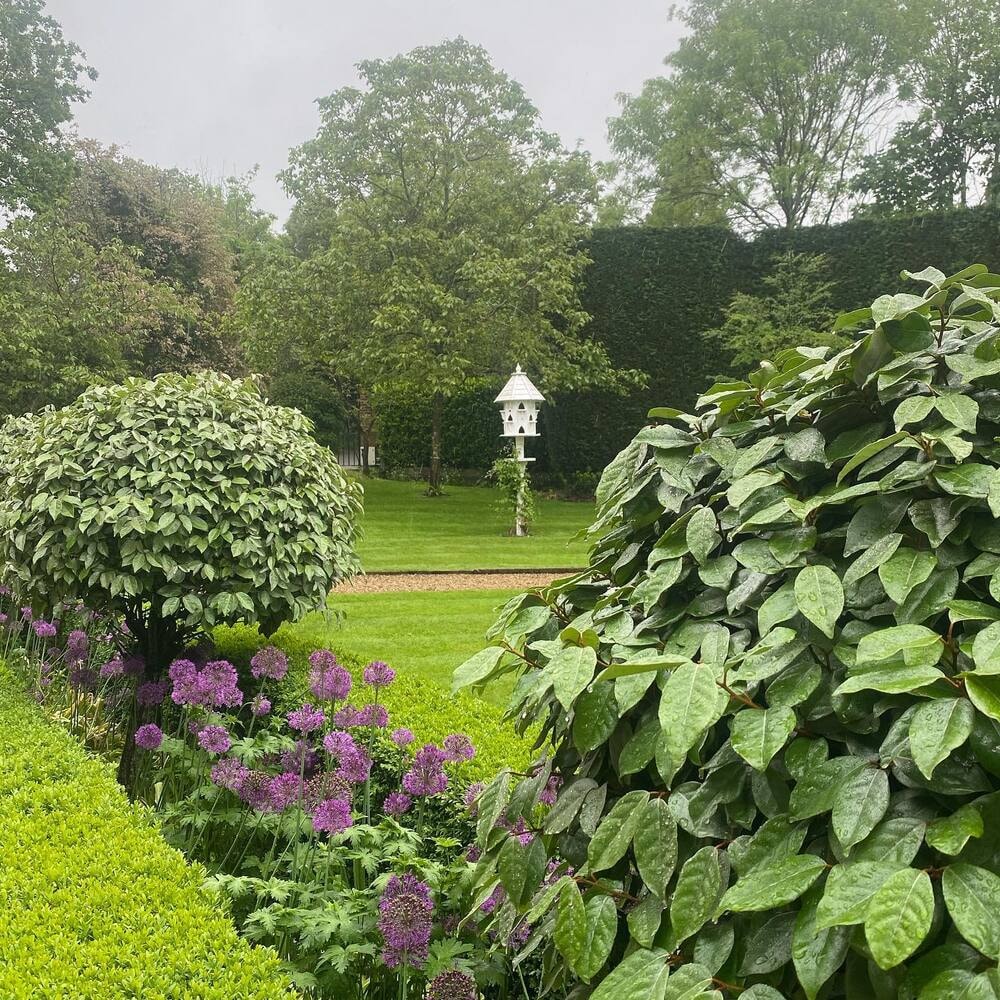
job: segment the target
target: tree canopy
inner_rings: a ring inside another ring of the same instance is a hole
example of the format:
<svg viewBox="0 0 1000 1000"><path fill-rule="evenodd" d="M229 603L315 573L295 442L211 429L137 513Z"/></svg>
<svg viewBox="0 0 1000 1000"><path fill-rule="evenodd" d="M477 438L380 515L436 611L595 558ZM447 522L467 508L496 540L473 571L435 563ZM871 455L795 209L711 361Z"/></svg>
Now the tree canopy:
<svg viewBox="0 0 1000 1000"><path fill-rule="evenodd" d="M35 209L59 189L67 174L69 158L60 128L72 118L72 105L89 97L85 82L96 78L96 72L86 64L84 55L76 45L66 40L58 23L44 14L44 0L6 0L0 7L0 206L10 211L28 206Z"/></svg>
<svg viewBox="0 0 1000 1000"><path fill-rule="evenodd" d="M716 222L723 216L745 229L777 226L794 228L813 222L829 222L848 197L851 169L864 151L870 132L894 98L894 78L905 60L910 27L896 0L692 0L677 15L689 31L666 61L667 75L648 81L638 97L622 96L622 113L609 123L611 142L623 168L624 188L618 194L653 225Z"/></svg>
<svg viewBox="0 0 1000 1000"><path fill-rule="evenodd" d="M578 335L586 318L577 298L577 281L588 261L579 245L596 192L587 156L564 151L556 137L540 128L538 113L518 84L493 66L486 52L460 38L388 59L360 63L364 88L345 87L320 101L321 127L316 137L293 151L284 182L297 201L288 227L294 249L305 259L275 254L243 290L238 317L256 359L317 355L367 388L393 381L421 386L436 400L432 448L431 490L439 488L441 402L473 377L504 372L518 362L531 366L546 384L571 386L613 378L604 349ZM290 295L297 303L291 316L285 310Z"/></svg>

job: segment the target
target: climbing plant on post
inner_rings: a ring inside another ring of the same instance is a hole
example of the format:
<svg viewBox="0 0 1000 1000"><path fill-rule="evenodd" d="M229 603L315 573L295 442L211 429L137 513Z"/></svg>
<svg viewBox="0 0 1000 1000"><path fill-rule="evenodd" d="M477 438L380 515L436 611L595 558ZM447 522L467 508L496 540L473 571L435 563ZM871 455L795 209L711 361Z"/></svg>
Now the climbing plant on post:
<svg viewBox="0 0 1000 1000"><path fill-rule="evenodd" d="M714 385L691 415L663 407L605 471L600 486L588 569L509 603L492 632L492 645L457 670L457 684L477 686L513 673L512 715L521 729L539 725L548 754L528 779L502 775L479 797L479 886L484 899L500 884L506 895L494 918L503 941L528 925L525 948L541 955L550 992L582 980L594 987L591 999L648 998L992 997L1000 986L1000 381L1000 277L977 265L949 277L932 267L906 276L924 284L924 294L886 295L837 321L857 338L847 349L788 349L743 380Z"/></svg>

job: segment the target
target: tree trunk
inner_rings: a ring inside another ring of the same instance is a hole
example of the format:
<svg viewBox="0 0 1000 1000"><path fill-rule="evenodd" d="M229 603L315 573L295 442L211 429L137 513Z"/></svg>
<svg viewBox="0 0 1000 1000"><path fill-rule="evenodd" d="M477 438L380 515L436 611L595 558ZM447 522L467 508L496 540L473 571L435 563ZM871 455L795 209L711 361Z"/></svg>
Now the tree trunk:
<svg viewBox="0 0 1000 1000"><path fill-rule="evenodd" d="M427 495L432 496L441 496L442 474L441 451L442 428L443 424L444 396L440 391L436 391L433 396L432 415L431 459Z"/></svg>

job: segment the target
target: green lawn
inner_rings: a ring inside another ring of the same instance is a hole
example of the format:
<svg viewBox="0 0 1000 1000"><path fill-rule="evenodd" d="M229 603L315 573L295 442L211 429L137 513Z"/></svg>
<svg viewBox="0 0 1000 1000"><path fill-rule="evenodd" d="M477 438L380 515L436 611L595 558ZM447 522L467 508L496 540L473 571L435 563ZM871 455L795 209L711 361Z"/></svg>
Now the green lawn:
<svg viewBox="0 0 1000 1000"><path fill-rule="evenodd" d="M541 499L537 500L537 517L530 537L518 538L505 534L508 527L494 508L497 492L485 487L448 486L444 497L426 498L421 483L365 479L364 537L358 548L365 572L400 570L523 569L559 569L580 567L586 564L586 544L571 538L593 520L593 503Z"/></svg>
<svg viewBox="0 0 1000 1000"><path fill-rule="evenodd" d="M501 590L477 590L473 591L408 592L335 594L330 598L330 607L346 613L341 623L317 614L311 614L293 628L318 647L327 646L339 654L356 657L364 661L378 659L386 661L398 671L449 686L454 668L485 645L485 633L496 617L495 611L517 591ZM488 699L498 703L505 702L509 687L505 687L487 692Z"/></svg>

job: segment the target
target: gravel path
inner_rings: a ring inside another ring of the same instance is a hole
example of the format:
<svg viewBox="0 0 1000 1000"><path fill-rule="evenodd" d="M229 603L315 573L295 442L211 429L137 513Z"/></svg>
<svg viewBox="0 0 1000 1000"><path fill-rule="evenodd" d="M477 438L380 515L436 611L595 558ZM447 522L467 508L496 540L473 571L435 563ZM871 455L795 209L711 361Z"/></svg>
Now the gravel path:
<svg viewBox="0 0 1000 1000"><path fill-rule="evenodd" d="M492 572L470 573L463 572L429 573L369 574L360 576L336 589L341 593L376 593L406 591L435 591L505 589L526 590L547 586L552 580L570 575L572 571L554 572Z"/></svg>

